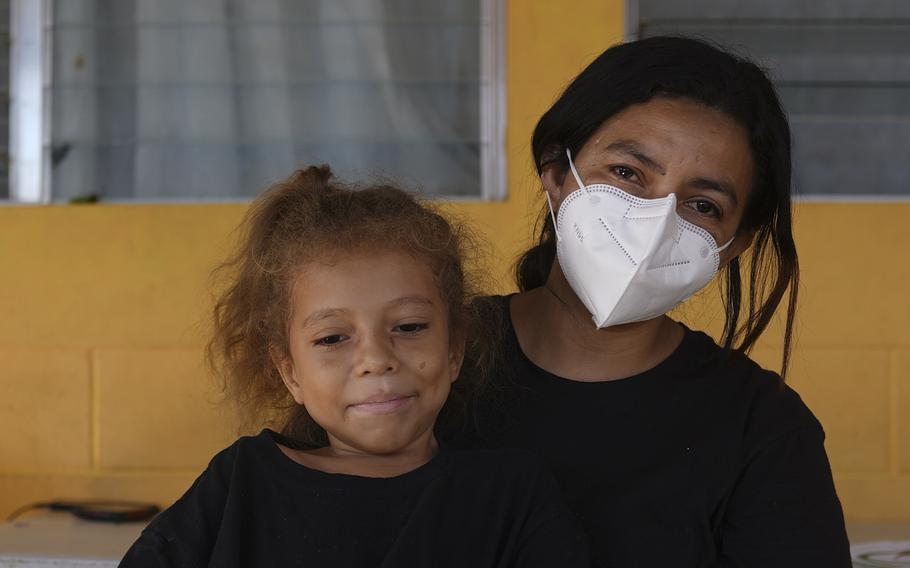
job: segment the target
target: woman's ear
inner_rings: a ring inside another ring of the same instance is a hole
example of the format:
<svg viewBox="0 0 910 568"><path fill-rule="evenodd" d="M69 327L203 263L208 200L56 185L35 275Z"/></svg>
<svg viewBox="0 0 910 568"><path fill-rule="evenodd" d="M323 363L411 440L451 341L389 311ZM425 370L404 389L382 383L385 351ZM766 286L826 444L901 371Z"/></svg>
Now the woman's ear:
<svg viewBox="0 0 910 568"><path fill-rule="evenodd" d="M557 145L550 145L542 154L541 159L540 178L543 188L549 195L550 200L553 205L554 209L556 209L564 196L563 188L568 170L566 161L565 150L561 147Z"/></svg>
<svg viewBox="0 0 910 568"><path fill-rule="evenodd" d="M269 347L269 354L285 385L297 404L303 404L302 390L300 383L297 379L295 370L292 359L289 355L274 347Z"/></svg>

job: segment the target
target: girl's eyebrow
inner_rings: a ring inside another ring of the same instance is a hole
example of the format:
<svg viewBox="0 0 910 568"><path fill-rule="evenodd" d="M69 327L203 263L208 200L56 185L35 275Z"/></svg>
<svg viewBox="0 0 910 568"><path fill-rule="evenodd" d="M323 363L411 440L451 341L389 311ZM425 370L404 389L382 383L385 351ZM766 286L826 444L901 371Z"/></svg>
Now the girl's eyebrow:
<svg viewBox="0 0 910 568"><path fill-rule="evenodd" d="M329 318L348 314L350 311L342 308L327 308L314 311L307 316L302 322L301 327L305 328ZM435 303L427 297L416 295L399 297L387 303L390 306L396 306L412 304L427 306L432 307Z"/></svg>
<svg viewBox="0 0 910 568"><path fill-rule="evenodd" d="M404 296L393 300L389 302L389 305L400 306L398 305L416 304L420 305L433 306L434 302L430 299L426 297L417 295L410 296Z"/></svg>
<svg viewBox="0 0 910 568"><path fill-rule="evenodd" d="M308 315L303 321L301 327L305 328L321 321L337 315L342 315L347 313L347 310L339 308L329 308L327 309L317 310Z"/></svg>
<svg viewBox="0 0 910 568"><path fill-rule="evenodd" d="M656 170L660 175L666 175L666 171L664 167L655 160L646 154L637 143L627 140L621 140L611 143L607 148L608 151L614 151L626 154L634 158L652 169Z"/></svg>

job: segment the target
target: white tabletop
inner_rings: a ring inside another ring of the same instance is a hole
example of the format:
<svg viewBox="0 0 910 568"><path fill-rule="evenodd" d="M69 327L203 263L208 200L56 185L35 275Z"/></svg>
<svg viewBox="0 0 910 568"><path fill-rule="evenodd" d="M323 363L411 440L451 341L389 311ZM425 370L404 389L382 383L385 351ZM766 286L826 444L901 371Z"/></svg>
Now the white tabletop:
<svg viewBox="0 0 910 568"><path fill-rule="evenodd" d="M910 567L910 524L866 523L850 523L847 527L850 540L854 568L891 568Z"/></svg>
<svg viewBox="0 0 910 568"><path fill-rule="evenodd" d="M83 521L67 513L41 513L27 515L14 522L0 524L0 568L101 568L116 567L128 548L138 537L146 523L124 523L118 524Z"/></svg>

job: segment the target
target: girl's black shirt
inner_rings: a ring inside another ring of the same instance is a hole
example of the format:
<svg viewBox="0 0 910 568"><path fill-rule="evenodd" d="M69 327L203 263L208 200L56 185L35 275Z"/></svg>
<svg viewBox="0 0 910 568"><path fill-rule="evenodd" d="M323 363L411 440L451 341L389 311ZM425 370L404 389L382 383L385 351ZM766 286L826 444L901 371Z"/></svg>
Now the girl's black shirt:
<svg viewBox="0 0 910 568"><path fill-rule="evenodd" d="M589 556L581 529L560 496L558 486L539 459L527 451L442 451L428 463L408 473L393 478L373 478L320 472L306 467L288 458L275 443L293 447L295 443L267 429L257 436L242 438L216 456L184 496L152 521L122 559L120 567L215 567L220 568L279 567L588 567Z"/></svg>
<svg viewBox="0 0 910 568"><path fill-rule="evenodd" d="M595 564L612 568L686 567L837 568L851 566L842 512L823 445L823 428L799 397L773 373L763 370L748 358L721 349L707 335L687 329L682 343L668 358L650 370L625 379L599 382L570 381L535 366L522 352L511 322L508 297L485 298L486 320L500 327L498 357L493 366L493 384L472 405L464 432L447 436L450 443L472 448L529 448L546 459L571 507L585 527Z"/></svg>

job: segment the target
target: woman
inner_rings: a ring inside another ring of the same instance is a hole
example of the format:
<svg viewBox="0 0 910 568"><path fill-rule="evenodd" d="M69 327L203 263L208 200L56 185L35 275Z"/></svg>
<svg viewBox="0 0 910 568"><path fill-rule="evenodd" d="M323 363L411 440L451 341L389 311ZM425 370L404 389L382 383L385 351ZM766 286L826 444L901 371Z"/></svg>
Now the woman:
<svg viewBox="0 0 910 568"><path fill-rule="evenodd" d="M596 560L603 566L848 567L850 562L841 509L834 489L819 422L778 374L761 369L745 356L783 302L786 314L782 376L786 376L798 282L797 257L791 231L790 130L771 82L757 66L702 42L683 38L652 38L609 48L578 76L539 121L533 135L533 156L548 203L538 244L522 256L517 267L518 295L491 299L487 309L501 348L492 370L500 386L476 402L465 445L533 448L552 465L570 504L588 530ZM721 345L669 318L666 313L708 283L722 268L726 323ZM744 290L741 265L748 265Z"/></svg>

